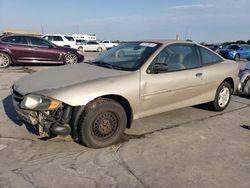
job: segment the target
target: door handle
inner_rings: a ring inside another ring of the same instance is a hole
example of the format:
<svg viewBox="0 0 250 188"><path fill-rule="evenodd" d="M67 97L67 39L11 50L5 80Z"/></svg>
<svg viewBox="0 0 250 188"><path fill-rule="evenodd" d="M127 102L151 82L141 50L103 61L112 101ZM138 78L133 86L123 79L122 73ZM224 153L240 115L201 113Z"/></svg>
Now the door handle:
<svg viewBox="0 0 250 188"><path fill-rule="evenodd" d="M200 73L196 73L195 77L196 75L196 77L200 77L204 74Z"/></svg>

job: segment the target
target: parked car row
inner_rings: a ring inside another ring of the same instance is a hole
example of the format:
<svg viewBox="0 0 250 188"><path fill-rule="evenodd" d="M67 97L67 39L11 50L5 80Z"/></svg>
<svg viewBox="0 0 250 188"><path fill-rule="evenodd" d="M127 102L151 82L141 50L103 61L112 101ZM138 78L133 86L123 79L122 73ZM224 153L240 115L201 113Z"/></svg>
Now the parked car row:
<svg viewBox="0 0 250 188"><path fill-rule="evenodd" d="M227 59L229 59L237 61L241 59L246 59L250 58L250 45L246 44L234 44L223 46L224 45L210 44L203 45L218 53L223 57Z"/></svg>
<svg viewBox="0 0 250 188"><path fill-rule="evenodd" d="M46 64L73 64L78 63L83 61L84 57L81 52L75 49L55 45L47 40L40 38L31 36L21 35L5 35L0 37L0 68L5 68L11 65L20 64L35 64L39 63Z"/></svg>
<svg viewBox="0 0 250 188"><path fill-rule="evenodd" d="M219 54L225 58L230 59L237 61L242 58L243 59L249 58L250 56L250 45L244 44L231 44L233 45L228 45L226 48L222 49L219 50Z"/></svg>
<svg viewBox="0 0 250 188"><path fill-rule="evenodd" d="M59 46L68 47L74 48L83 51L81 52L94 51L100 52L105 51L112 48L118 45L118 43L112 43L111 41L107 40L101 41L100 43L96 41L90 41L75 39L72 36L68 35L49 34L48 34L41 37Z"/></svg>

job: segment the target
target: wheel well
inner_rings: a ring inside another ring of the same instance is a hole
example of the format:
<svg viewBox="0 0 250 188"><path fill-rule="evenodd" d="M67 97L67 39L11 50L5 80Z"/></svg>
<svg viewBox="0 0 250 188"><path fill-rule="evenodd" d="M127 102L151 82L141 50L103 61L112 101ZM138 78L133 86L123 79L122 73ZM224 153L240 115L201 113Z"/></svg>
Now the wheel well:
<svg viewBox="0 0 250 188"><path fill-rule="evenodd" d="M112 99L119 103L124 109L127 115L127 128L130 128L131 126L131 125L133 118L133 114L132 109L127 99L121 96L117 95L107 95L103 96L100 97L104 98L107 98Z"/></svg>
<svg viewBox="0 0 250 188"><path fill-rule="evenodd" d="M234 83L233 79L229 77L230 78L226 78L223 82L225 82L229 83L232 89L232 94L234 91Z"/></svg>

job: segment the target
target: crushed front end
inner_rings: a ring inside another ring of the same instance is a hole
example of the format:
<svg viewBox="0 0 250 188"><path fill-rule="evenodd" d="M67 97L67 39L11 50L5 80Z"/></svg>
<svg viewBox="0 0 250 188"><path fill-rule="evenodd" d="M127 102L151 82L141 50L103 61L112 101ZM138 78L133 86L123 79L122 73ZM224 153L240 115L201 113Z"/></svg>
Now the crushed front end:
<svg viewBox="0 0 250 188"><path fill-rule="evenodd" d="M240 70L239 74L240 80L240 82L238 88L238 92L243 95L250 95L250 62L247 62L244 68Z"/></svg>
<svg viewBox="0 0 250 188"><path fill-rule="evenodd" d="M34 94L24 95L19 92L12 87L12 99L14 107L18 115L23 121L33 125L39 135L46 135L50 136L55 135L71 135L71 129L70 122L72 114L72 107L54 99L49 98L44 96Z"/></svg>

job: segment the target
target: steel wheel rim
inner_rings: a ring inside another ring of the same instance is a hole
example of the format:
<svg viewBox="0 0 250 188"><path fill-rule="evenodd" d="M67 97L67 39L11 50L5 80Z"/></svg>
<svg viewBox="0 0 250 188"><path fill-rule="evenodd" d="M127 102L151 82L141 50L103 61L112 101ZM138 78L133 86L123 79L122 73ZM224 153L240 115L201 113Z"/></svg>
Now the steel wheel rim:
<svg viewBox="0 0 250 188"><path fill-rule="evenodd" d="M104 112L100 114L95 118L95 119L92 125L92 133L94 137L98 140L105 140L110 138L117 132L118 128L118 119L114 112Z"/></svg>
<svg viewBox="0 0 250 188"><path fill-rule="evenodd" d="M77 63L77 58L74 54L70 54L66 56L66 64L73 64Z"/></svg>
<svg viewBox="0 0 250 188"><path fill-rule="evenodd" d="M10 62L9 58L5 55L4 54L0 54L0 67L4 67L8 66Z"/></svg>
<svg viewBox="0 0 250 188"><path fill-rule="evenodd" d="M224 86L223 87L221 91L220 90L219 96L218 105L223 108L224 107L228 104L230 96L230 92L229 88L228 88Z"/></svg>

